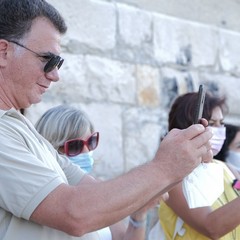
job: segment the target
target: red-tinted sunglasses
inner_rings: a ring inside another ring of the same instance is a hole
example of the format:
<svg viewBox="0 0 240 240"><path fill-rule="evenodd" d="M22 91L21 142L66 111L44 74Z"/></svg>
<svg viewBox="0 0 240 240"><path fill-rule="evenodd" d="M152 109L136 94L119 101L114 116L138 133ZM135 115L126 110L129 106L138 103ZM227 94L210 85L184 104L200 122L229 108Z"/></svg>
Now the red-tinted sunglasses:
<svg viewBox="0 0 240 240"><path fill-rule="evenodd" d="M83 140L79 138L75 139L73 139L69 140L64 143L64 151L67 156L74 156L80 154L83 150L85 145L87 147L89 151L91 151L95 149L98 145L99 137L99 132L96 132L92 134L87 140Z"/></svg>

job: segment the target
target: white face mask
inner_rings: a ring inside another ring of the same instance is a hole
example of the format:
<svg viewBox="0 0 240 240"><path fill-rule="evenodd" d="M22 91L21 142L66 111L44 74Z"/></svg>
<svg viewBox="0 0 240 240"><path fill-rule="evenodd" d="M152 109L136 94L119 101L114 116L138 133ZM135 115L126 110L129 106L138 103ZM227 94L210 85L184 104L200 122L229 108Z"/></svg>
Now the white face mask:
<svg viewBox="0 0 240 240"><path fill-rule="evenodd" d="M211 148L213 152L213 156L217 155L220 151L222 147L226 137L226 128L224 127L214 127L210 126L207 128L210 128L213 134L213 136L210 140L211 146Z"/></svg>
<svg viewBox="0 0 240 240"><path fill-rule="evenodd" d="M239 171L240 171L240 152L233 151L229 150L227 155L226 160L227 163L232 165L233 166Z"/></svg>

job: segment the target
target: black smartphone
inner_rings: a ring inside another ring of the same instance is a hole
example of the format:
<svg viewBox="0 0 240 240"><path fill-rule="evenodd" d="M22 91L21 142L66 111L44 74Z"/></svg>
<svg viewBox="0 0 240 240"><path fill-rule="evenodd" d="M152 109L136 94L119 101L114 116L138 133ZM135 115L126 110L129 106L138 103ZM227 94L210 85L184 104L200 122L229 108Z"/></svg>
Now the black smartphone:
<svg viewBox="0 0 240 240"><path fill-rule="evenodd" d="M206 90L205 91L204 85L200 85L199 87L198 96L197 103L194 115L194 124L200 123L199 122L199 121L202 117L204 102L205 102L205 98Z"/></svg>

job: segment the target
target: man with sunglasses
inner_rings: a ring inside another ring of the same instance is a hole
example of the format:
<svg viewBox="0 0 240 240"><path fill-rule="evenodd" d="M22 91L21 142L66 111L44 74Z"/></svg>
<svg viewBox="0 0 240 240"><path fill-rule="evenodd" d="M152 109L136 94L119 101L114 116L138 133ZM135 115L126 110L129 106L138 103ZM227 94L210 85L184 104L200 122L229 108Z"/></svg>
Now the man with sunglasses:
<svg viewBox="0 0 240 240"><path fill-rule="evenodd" d="M106 182L98 182L65 159L58 155L50 143L40 136L32 125L19 111L41 101L42 94L46 92L52 82L57 82L59 78L58 70L63 62L63 58L59 57L61 35L66 32L65 22L56 9L43 0L0 0L0 133L0 238L6 240L47 240L74 239L70 236L83 236L82 239L95 239L90 237L86 238L84 234L110 225L131 214L144 206L150 201L167 191L195 168L200 162L212 157L209 141L212 135L203 125L197 124L183 130L173 130L163 140L153 160L144 165L140 166L121 176ZM203 120L205 127L208 123Z"/></svg>

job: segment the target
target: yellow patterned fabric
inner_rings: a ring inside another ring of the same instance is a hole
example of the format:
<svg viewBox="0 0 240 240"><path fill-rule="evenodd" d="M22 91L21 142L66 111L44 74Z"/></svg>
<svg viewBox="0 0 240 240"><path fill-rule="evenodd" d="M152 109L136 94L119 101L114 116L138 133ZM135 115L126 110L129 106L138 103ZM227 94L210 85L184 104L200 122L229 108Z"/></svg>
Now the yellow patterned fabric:
<svg viewBox="0 0 240 240"><path fill-rule="evenodd" d="M181 231L182 235L176 234L175 238L173 238L176 225L176 223L179 219L177 215L173 211L170 207L169 207L163 202L161 202L159 210L159 216L160 222L164 232L166 240L183 240L181 239L188 240L205 240L209 239L196 231L187 224L183 223ZM232 183L234 179L234 176L224 163L217 160L213 160L218 164L222 164L224 171L224 192L216 202L212 205L212 209L216 209L224 205L229 202L238 197L238 193L232 188ZM238 227L231 232L220 238L220 240L236 240L240 239L240 227Z"/></svg>

